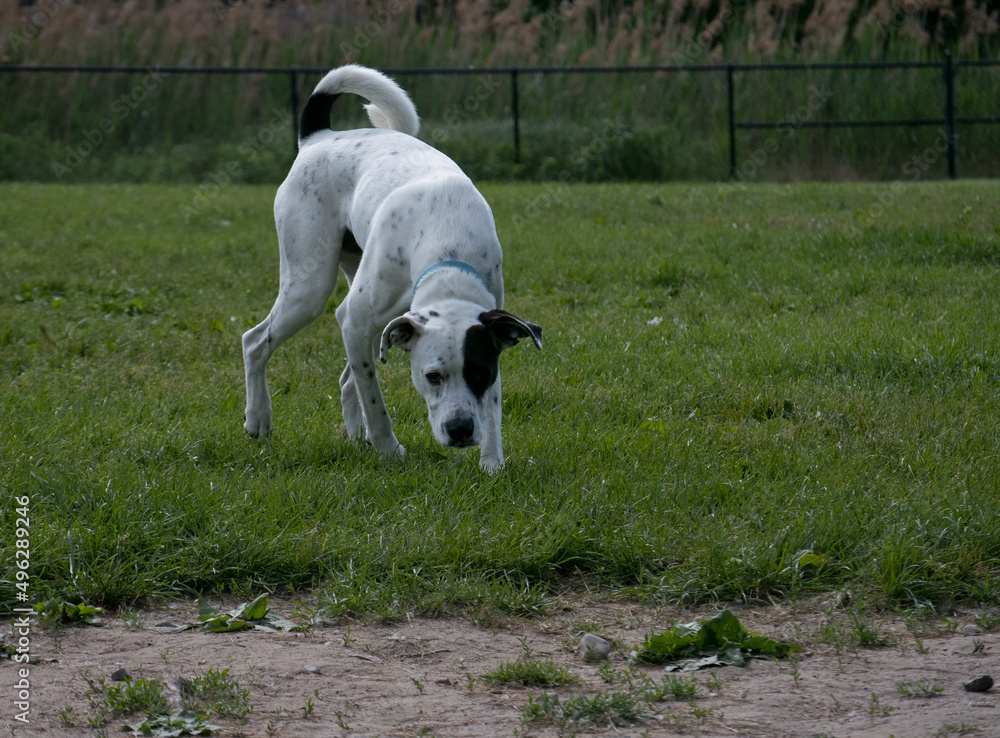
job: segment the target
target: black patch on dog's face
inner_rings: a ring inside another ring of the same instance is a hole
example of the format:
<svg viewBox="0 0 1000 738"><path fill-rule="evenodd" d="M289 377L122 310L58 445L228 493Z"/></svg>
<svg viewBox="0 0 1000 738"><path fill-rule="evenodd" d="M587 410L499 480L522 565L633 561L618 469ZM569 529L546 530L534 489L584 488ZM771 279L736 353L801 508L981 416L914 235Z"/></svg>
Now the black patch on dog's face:
<svg viewBox="0 0 1000 738"><path fill-rule="evenodd" d="M491 331L480 323L470 327L466 332L463 350L463 376L467 384L477 399L481 400L486 391L494 384L498 375L499 367L498 363L500 350Z"/></svg>

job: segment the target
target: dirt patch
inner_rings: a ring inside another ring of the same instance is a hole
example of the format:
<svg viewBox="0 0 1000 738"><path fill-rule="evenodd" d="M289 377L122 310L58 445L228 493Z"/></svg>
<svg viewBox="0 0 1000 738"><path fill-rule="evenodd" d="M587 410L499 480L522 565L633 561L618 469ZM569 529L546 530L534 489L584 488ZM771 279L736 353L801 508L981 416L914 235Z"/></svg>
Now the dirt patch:
<svg viewBox="0 0 1000 738"><path fill-rule="evenodd" d="M581 679L577 684L554 690L564 702L575 695L627 692L625 652L649 633L661 631L675 621L711 617L713 610L652 609L629 603L566 597L550 617L481 625L464 618L414 618L395 624L319 624L305 633L162 633L151 629L157 622L194 620L198 613L192 602L142 615L140 626L109 617L104 628L73 627L32 633L30 724L15 722L11 699L4 699L0 722L16 729L15 735L56 738L97 734L86 719L94 714L87 679L107 678L122 665L136 678L175 680L225 668L248 692L252 709L244 726L231 719L213 719L230 736L446 736L557 735L558 726L544 722L523 723L523 709L543 692L540 688L492 687L475 678L502 662L526 657L555 660ZM1000 633L975 626L976 614L959 614L946 621L923 621L918 629L898 616L876 616L860 621L818 599L805 607L731 608L747 628L804 646L797 662L753 660L749 666L698 671L695 700L665 700L648 706L647 712L659 714L630 725L571 723L562 731L630 736L687 734L711 736L938 736L953 735L1000 736L1000 695L997 688L980 695L963 690L965 679L987 672L1000 681ZM580 630L597 632L615 645L610 666L584 662L575 652ZM662 680L661 667L634 667L633 674ZM8 695L17 673L6 661L1 671ZM859 648L857 640L864 631L883 646ZM290 616L292 603L271 600L272 609ZM109 735L121 734L122 717L105 724Z"/></svg>

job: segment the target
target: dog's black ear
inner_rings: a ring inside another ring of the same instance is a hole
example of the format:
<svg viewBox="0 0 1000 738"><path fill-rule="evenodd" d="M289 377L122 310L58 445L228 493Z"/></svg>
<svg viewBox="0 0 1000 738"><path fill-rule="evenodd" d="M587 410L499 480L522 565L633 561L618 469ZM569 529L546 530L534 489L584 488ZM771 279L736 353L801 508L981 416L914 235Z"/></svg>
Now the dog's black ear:
<svg viewBox="0 0 1000 738"><path fill-rule="evenodd" d="M517 345L519 339L530 337L538 349L542 349L542 329L538 325L531 323L503 310L493 310L480 314L479 320L491 334L498 349L502 350Z"/></svg>
<svg viewBox="0 0 1000 738"><path fill-rule="evenodd" d="M380 359L383 363L387 363L387 353L390 346L396 346L407 352L411 350L423 332L423 324L427 322L426 318L415 311L411 311L390 321L382 333L380 345Z"/></svg>

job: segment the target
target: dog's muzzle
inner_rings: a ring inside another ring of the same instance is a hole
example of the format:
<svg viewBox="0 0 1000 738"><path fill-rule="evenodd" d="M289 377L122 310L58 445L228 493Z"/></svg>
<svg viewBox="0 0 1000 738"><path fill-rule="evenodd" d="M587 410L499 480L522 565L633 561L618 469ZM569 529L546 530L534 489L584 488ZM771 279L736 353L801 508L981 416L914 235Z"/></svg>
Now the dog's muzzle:
<svg viewBox="0 0 1000 738"><path fill-rule="evenodd" d="M444 429L449 439L449 445L456 447L464 447L473 445L473 438L475 430L474 420L469 417L458 417L452 419L445 423Z"/></svg>

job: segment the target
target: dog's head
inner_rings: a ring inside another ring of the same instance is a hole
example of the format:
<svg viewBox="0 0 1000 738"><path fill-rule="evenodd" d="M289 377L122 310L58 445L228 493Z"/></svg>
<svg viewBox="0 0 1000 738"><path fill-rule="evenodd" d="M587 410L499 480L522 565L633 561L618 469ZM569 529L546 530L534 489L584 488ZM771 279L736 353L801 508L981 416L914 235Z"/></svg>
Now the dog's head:
<svg viewBox="0 0 1000 738"><path fill-rule="evenodd" d="M380 358L385 363L389 346L397 346L409 354L413 384L427 403L430 424L436 439L444 446L462 447L477 445L481 442L486 401L497 380L499 355L505 349L516 345L521 338L530 338L540 350L542 344L540 327L502 310L483 311L481 307L465 301L448 300L411 311L391 321L382 333Z"/></svg>

